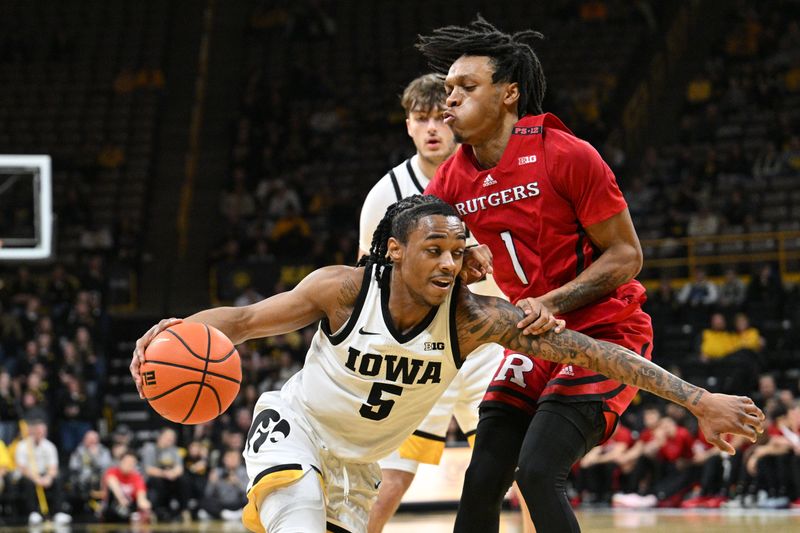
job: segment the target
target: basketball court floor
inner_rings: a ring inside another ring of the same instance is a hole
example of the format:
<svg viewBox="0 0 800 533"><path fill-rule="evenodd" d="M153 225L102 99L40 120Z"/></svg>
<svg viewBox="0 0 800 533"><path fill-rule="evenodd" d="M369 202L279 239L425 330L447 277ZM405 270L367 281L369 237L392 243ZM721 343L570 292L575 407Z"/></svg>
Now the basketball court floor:
<svg viewBox="0 0 800 533"><path fill-rule="evenodd" d="M800 510L772 511L742 510L647 510L605 510L578 511L578 517L584 533L608 533L631 532L655 533L800 533ZM174 524L160 524L149 526L138 526L134 528L121 525L59 526L46 525L34 528L20 527L0 527L0 532L17 533L147 533L151 532L190 533L212 532L241 533L245 532L241 525L233 523L207 522L190 525ZM454 513L428 514L411 514L401 513L385 528L384 533L451 533L454 519ZM500 533L521 533L518 513L508 512L503 515Z"/></svg>

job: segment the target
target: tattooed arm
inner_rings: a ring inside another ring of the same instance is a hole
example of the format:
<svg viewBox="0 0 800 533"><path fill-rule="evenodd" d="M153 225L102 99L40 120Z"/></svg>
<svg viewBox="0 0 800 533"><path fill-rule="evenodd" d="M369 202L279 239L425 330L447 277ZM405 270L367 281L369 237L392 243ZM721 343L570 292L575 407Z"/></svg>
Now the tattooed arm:
<svg viewBox="0 0 800 533"><path fill-rule="evenodd" d="M606 220L585 228L588 238L602 253L599 257L573 280L560 287L545 294L539 300L554 314L560 315L584 306L612 292L618 287L633 278L642 267L642 250L629 213L627 209Z"/></svg>
<svg viewBox="0 0 800 533"><path fill-rule="evenodd" d="M590 369L620 382L641 388L685 407L699 418L704 433L709 441L729 452L733 449L721 440L720 433L742 434L754 440L764 415L749 399L712 394L681 379L632 351L612 343L597 340L569 329L561 333L550 331L540 336L525 335L516 325L524 315L521 309L501 299L473 294L465 288L460 288L456 321L461 352L466 354L483 344L494 342L507 348L558 363L571 364Z"/></svg>

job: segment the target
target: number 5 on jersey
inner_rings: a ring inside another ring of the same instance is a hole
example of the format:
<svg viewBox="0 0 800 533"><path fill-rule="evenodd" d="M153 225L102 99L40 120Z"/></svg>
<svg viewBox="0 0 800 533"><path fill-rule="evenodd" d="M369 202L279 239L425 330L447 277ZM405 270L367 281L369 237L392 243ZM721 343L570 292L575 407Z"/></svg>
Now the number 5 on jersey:
<svg viewBox="0 0 800 533"><path fill-rule="evenodd" d="M373 384L366 402L361 407L359 411L360 415L365 418L378 421L387 418L395 403L395 399L385 399L382 397L384 392L391 395L401 396L403 389L401 386L389 383L383 383L377 382Z"/></svg>

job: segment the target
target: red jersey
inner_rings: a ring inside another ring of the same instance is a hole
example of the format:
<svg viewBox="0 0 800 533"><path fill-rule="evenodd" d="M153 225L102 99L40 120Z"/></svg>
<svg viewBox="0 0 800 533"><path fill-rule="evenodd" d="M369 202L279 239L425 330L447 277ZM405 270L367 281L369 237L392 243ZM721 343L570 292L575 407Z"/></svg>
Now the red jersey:
<svg viewBox="0 0 800 533"><path fill-rule="evenodd" d="M471 146L465 144L441 166L425 192L437 196L455 208L477 240L491 248L494 264L494 277L502 291L514 302L524 297L539 297L573 280L600 256L583 229L621 213L627 206L612 172L594 148L578 138L552 114L523 117L516 123L498 166L485 170L480 169ZM610 436L620 416L638 390L586 369L550 362L507 351L505 358L488 388L482 405L501 404L532 414L539 402L552 400L570 402L603 401L606 421L605 439ZM652 329L650 317L640 309L646 297L643 285L632 280L591 304L562 315L568 328L626 347L649 359L652 349ZM523 381L512 379L512 368L523 374Z"/></svg>
<svg viewBox="0 0 800 533"><path fill-rule="evenodd" d="M603 221L623 211L627 206L611 170L592 146L577 137L552 114L524 117L517 122L498 166L485 170L480 169L471 146L465 144L441 166L425 192L435 195L455 207L476 239L489 247L493 255L495 279L503 292L514 302L524 297L538 297L573 280L600 255L586 235L584 228ZM621 320L644 300L645 290L637 281L630 281L592 304L564 315L570 329L581 330ZM637 304L620 308L619 301Z"/></svg>
<svg viewBox="0 0 800 533"><path fill-rule="evenodd" d="M145 482L142 476L138 472L134 471L127 474L123 474L118 467L111 467L106 470L104 478L107 486L107 481L109 477L113 477L117 479L125 496L131 501L135 501L136 497L140 492L144 492L146 488Z"/></svg>

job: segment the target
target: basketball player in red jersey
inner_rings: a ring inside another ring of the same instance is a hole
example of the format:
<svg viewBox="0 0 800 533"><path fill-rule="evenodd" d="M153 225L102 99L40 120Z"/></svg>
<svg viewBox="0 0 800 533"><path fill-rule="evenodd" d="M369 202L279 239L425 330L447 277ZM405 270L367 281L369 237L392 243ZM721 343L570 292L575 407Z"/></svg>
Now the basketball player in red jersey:
<svg viewBox="0 0 800 533"><path fill-rule="evenodd" d="M476 239L490 249L493 266L483 261L480 268L492 272L501 290L520 307L528 310L534 297L548 312L566 320L567 326L595 338L619 344L649 359L652 349L651 319L641 308L646 290L633 278L643 265L641 248L625 202L613 174L594 148L578 138L554 115L541 111L546 81L538 57L525 41L542 35L531 30L506 35L480 17L466 27L449 26L420 37L418 46L435 72L446 74L447 107L443 116L462 146L440 169L426 190L455 207ZM564 488L570 467L596 445L606 440L638 390L574 365L555 364L508 350L483 400L474 451L466 479L454 531L497 532L501 499L514 478L519 484L538 533L580 532ZM530 314L517 325L530 334L539 333L529 325L540 316Z"/></svg>

